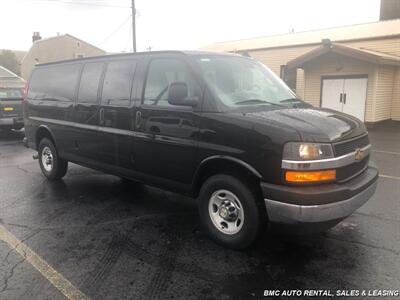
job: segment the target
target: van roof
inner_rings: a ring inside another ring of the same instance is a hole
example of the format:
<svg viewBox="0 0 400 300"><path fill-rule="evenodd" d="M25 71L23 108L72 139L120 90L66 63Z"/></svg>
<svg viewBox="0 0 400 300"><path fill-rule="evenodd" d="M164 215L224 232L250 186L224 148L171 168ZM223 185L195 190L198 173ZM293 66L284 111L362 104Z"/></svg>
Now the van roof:
<svg viewBox="0 0 400 300"><path fill-rule="evenodd" d="M129 57L140 56L152 55L169 54L174 54L190 56L199 55L207 55L230 56L239 56L238 54L230 53L225 53L208 51L194 50L186 50L182 51L176 50L167 50L165 51L153 51L147 52L125 53L111 54L98 56L94 56L74 59L64 60L52 62L37 64L36 67L65 63L76 62L81 62L100 59L109 58Z"/></svg>

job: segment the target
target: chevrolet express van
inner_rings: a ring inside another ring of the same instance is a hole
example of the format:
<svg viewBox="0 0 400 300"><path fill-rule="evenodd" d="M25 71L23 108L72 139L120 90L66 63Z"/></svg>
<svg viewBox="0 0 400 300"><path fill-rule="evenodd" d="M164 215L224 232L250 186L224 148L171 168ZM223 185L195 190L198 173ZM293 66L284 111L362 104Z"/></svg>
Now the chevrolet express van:
<svg viewBox="0 0 400 300"><path fill-rule="evenodd" d="M276 76L265 66L251 58L230 54L168 51L104 56L37 65L31 75L27 97L24 103L25 145L38 151L39 165L44 175L50 180L61 179L66 173L69 162L110 173L131 180L186 194L197 198L201 222L211 238L223 245L233 248L245 248L254 242L267 224L288 225L294 229L309 227L322 230L335 225L365 203L373 194L377 186L378 170L369 164L371 146L364 123L354 117L332 110L316 108L302 101Z"/></svg>

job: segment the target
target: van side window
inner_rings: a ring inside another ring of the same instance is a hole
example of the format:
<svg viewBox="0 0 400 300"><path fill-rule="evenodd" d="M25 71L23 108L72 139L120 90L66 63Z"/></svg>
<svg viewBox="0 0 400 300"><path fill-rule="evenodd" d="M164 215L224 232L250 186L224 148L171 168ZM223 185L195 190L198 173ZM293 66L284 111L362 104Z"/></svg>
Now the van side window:
<svg viewBox="0 0 400 300"><path fill-rule="evenodd" d="M104 81L102 95L102 105L128 106L130 102L131 89L133 78L136 66L136 62L131 60L122 60L120 61L113 61L108 64Z"/></svg>
<svg viewBox="0 0 400 300"><path fill-rule="evenodd" d="M170 84L174 82L185 82L188 87L188 96L195 96L195 82L190 72L184 63L177 59L155 59L150 64L147 77L144 96L144 104L162 106L173 106L168 103L168 89Z"/></svg>
<svg viewBox="0 0 400 300"><path fill-rule="evenodd" d="M104 63L87 63L84 67L81 77L79 90L78 95L78 103L96 103L97 101L98 88L101 76Z"/></svg>
<svg viewBox="0 0 400 300"><path fill-rule="evenodd" d="M33 72L29 85L29 91L28 98L35 100L67 101L74 101L75 90L79 74L80 64L67 64L65 65L52 65L40 67Z"/></svg>

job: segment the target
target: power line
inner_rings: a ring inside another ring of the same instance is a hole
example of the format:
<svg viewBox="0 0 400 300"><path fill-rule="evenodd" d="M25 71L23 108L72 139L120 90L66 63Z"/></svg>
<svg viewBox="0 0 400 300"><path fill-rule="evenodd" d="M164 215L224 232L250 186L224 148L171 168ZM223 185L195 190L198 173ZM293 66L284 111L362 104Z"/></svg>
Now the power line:
<svg viewBox="0 0 400 300"><path fill-rule="evenodd" d="M132 8L132 14L127 17L121 24L106 37L99 45L103 44L123 27L128 20L132 17L132 26L129 34L132 35L133 47L133 51L136 52L136 39L135 32L136 34L135 25L135 18L136 10L134 4L134 0L132 0L132 6L128 6L116 5L107 4L107 2L103 2L103 0L96 0L88 2L81 0L74 1L72 0L20 0L19 3L49 3L63 5L63 4L70 5L96 6L100 7L121 8ZM126 44L125 49L128 48ZM127 43L128 45L129 39Z"/></svg>
<svg viewBox="0 0 400 300"><path fill-rule="evenodd" d="M93 3L97 4L114 5L115 2L119 7L120 3L121 2L116 1L104 0L49 0L52 1L64 1L76 3L80 3L89 4ZM126 0L123 0L121 1L126 2ZM112 3L114 4L111 4Z"/></svg>
<svg viewBox="0 0 400 300"><path fill-rule="evenodd" d="M87 6L107 7L114 8L131 8L128 6L105 4L105 2L88 2L76 1L56 0L29 0L31 1L25 0L19 1L21 2L30 3L35 2L37 3L44 2L56 4L78 5Z"/></svg>
<svg viewBox="0 0 400 300"><path fill-rule="evenodd" d="M45 1L53 2L57 2L65 4L79 5L90 6L110 7L117 8L129 8L129 6L115 5L106 4L91 2L93 3L85 2L75 2L59 0L47 0ZM43 1L45 0L41 0Z"/></svg>
<svg viewBox="0 0 400 300"><path fill-rule="evenodd" d="M103 45L106 41L119 31L125 24L126 22L130 20L131 16L129 14L128 18L125 19L122 23L117 26L119 27L115 27L117 28L111 32L104 40L97 44L99 46ZM93 50L88 53L89 54L90 54L95 50Z"/></svg>
<svg viewBox="0 0 400 300"><path fill-rule="evenodd" d="M124 48L124 52L127 52L128 46L132 36L132 32L133 28L131 26L130 29L127 41Z"/></svg>
<svg viewBox="0 0 400 300"><path fill-rule="evenodd" d="M127 18L112 32L98 45L101 45L106 41L112 36L116 33L124 26L126 22L130 20L131 16L130 14Z"/></svg>

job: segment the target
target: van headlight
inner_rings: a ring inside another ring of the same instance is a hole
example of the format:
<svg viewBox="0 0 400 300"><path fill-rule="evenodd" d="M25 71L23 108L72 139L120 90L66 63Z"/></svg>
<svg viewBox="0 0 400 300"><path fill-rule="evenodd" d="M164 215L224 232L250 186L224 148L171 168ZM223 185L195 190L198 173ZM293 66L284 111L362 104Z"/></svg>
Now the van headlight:
<svg viewBox="0 0 400 300"><path fill-rule="evenodd" d="M307 160L317 160L324 159L333 158L333 150L331 144L323 143L309 143L293 142L289 142L285 144L283 152L283 160L294 160L298 161Z"/></svg>

